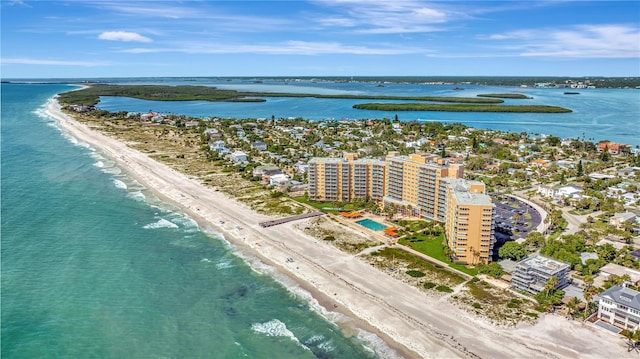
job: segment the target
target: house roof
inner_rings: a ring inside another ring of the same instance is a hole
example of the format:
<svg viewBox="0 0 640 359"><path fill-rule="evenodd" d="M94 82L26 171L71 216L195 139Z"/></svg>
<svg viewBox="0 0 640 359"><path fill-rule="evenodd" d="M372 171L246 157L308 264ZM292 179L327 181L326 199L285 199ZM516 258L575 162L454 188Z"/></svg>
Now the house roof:
<svg viewBox="0 0 640 359"><path fill-rule="evenodd" d="M640 311L640 292L629 288L619 286L615 285L617 286L613 286L601 294L600 297L605 297L609 298L615 302Z"/></svg>

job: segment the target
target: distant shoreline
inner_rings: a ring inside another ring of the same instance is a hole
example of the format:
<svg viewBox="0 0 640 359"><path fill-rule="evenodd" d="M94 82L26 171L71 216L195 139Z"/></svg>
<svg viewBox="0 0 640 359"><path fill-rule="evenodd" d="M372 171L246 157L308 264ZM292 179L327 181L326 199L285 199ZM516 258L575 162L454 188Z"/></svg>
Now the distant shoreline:
<svg viewBox="0 0 640 359"><path fill-rule="evenodd" d="M597 76L533 76L529 75L521 76L310 76L269 76L256 75L252 76L205 76L142 77L141 79L157 80L162 79L185 79L195 82L202 79L229 80L240 79L238 80L293 82L299 81L322 82L326 81L335 82L357 82L377 84L393 83L430 84L461 86L470 85L504 86L517 87L523 86L534 87L538 84L555 84L559 88L572 88L568 86L564 87L566 81L579 82L587 81L599 88L637 89L640 85L640 77L635 76L619 76L615 77ZM105 83L121 78L9 78L2 81L12 83L20 82L29 83L71 83L82 84Z"/></svg>

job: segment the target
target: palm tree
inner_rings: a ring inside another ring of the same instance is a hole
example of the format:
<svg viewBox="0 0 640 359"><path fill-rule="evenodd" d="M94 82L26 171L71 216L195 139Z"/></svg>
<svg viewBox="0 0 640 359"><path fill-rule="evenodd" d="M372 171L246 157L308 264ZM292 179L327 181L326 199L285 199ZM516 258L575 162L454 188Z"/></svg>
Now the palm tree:
<svg viewBox="0 0 640 359"><path fill-rule="evenodd" d="M594 282L594 278L590 275L583 277L583 280L586 286L586 289L590 288L591 286Z"/></svg>
<svg viewBox="0 0 640 359"><path fill-rule="evenodd" d="M580 305L582 302L581 300L576 297L572 297L567 303L566 305L569 312L569 316L570 314L573 320L574 316L575 313L577 309L578 310Z"/></svg>
<svg viewBox="0 0 640 359"><path fill-rule="evenodd" d="M556 288L556 287L559 283L558 279L556 276L552 276L546 281L544 285L546 293L546 297L548 297L551 291Z"/></svg>

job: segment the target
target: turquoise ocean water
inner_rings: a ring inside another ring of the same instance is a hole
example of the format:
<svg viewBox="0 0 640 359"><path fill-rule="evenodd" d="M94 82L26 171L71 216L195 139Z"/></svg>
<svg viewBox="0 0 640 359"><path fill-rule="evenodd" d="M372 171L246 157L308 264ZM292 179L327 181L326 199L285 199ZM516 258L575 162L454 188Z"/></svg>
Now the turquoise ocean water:
<svg viewBox="0 0 640 359"><path fill-rule="evenodd" d="M43 107L49 97L72 87L59 84L2 84L1 281L1 358L366 358L395 355L374 336L348 337L334 324L323 316L306 294L284 279L274 280L268 268L251 267L219 236L204 234L193 221L156 199L142 186L126 176L106 158L87 146L63 135L52 120L44 115Z"/></svg>

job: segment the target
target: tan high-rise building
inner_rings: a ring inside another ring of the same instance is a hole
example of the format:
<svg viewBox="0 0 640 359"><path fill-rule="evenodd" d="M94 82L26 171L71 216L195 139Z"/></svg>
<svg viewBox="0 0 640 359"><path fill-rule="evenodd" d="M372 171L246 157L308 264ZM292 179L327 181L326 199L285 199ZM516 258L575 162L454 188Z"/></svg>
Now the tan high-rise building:
<svg viewBox="0 0 640 359"><path fill-rule="evenodd" d="M445 232L448 245L453 251L455 261L471 264L486 263L491 261L495 239L493 231L493 219L494 205L489 197L485 192L485 184L478 181L468 181L461 179L449 179L446 188L446 207Z"/></svg>
<svg viewBox="0 0 640 359"><path fill-rule="evenodd" d="M353 154L346 154L341 158L314 158L309 161L309 196L310 200L347 202L360 198L381 201L385 207L391 207L403 214L445 223L445 233L449 247L454 251L454 261L472 264L489 262L492 256L495 239L493 231L493 215L494 207L489 196L485 194L485 186L483 182L462 180L464 169L463 165L450 163L434 155L416 154L405 156L393 152L388 154L384 161L371 159L359 159Z"/></svg>
<svg viewBox="0 0 640 359"><path fill-rule="evenodd" d="M309 198L318 201L334 201L347 202L360 198L381 201L385 193L385 179L386 167L384 161L372 159L357 159L356 154L346 154L341 158L314 158L309 161L308 177L309 181Z"/></svg>
<svg viewBox="0 0 640 359"><path fill-rule="evenodd" d="M462 165L452 164L434 155L414 154L407 156L400 156L392 152L386 157L387 171L387 188L384 200L385 206L394 206L400 211L414 216L443 222L445 219L446 179L451 178L462 178L464 170Z"/></svg>

